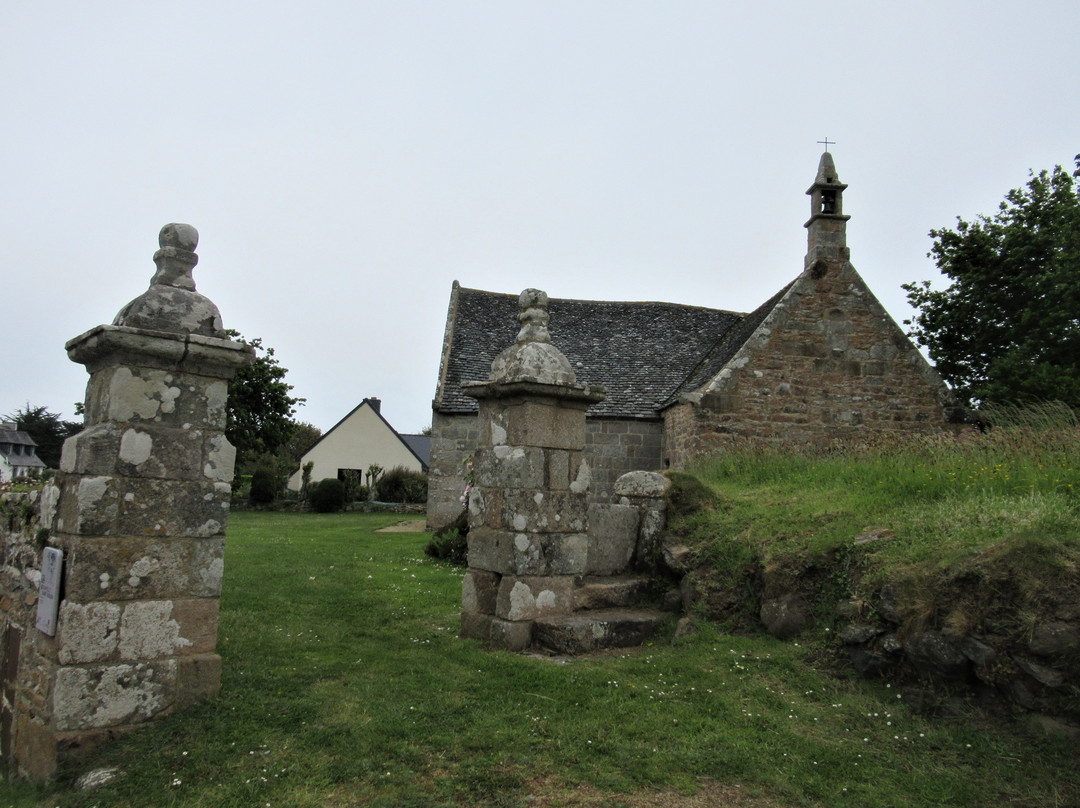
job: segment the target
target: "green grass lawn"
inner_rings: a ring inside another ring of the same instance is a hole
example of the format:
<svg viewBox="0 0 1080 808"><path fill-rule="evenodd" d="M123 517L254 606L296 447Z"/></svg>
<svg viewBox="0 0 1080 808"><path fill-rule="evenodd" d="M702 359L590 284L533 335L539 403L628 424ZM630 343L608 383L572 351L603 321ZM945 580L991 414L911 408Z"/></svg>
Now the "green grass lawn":
<svg viewBox="0 0 1080 808"><path fill-rule="evenodd" d="M225 671L219 698L136 731L62 771L53 786L44 790L17 783L0 788L0 806L180 806L280 808L295 806L819 806L1064 806L1080 804L1074 744L1019 727L1000 728L973 712L960 718L930 719L913 715L891 688L817 672L820 648L762 638L725 636L709 626L677 646L665 640L622 654L563 662L484 649L457 636L462 570L422 555L428 533L376 533L400 517L372 514L339 515L235 513L230 520L219 643ZM123 774L109 785L81 793L72 786L78 775L99 767L118 767Z"/></svg>

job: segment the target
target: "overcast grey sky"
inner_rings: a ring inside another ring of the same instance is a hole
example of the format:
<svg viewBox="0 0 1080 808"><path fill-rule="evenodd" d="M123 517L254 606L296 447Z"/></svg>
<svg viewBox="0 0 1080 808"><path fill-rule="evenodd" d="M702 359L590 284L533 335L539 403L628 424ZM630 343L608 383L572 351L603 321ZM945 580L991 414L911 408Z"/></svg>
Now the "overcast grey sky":
<svg viewBox="0 0 1080 808"><path fill-rule="evenodd" d="M5 306L0 414L31 403L71 416L88 377L63 351L65 341L113 317L149 284L158 229L169 221L189 222L200 231L196 285L220 307L225 325L273 346L304 406L297 415L326 431L367 395L383 399L383 414L401 432L428 426L451 284L514 293L532 285L556 297L665 301L751 311L801 271L811 184L826 135L843 182L852 262L898 322L910 315L900 283L936 276L927 231L994 210L1007 191L1026 183L1028 170L1069 164L1080 149L1079 56L1077 0L848 2L360 2L73 0L7 1L0 9L0 152L3 156L0 217Z"/></svg>

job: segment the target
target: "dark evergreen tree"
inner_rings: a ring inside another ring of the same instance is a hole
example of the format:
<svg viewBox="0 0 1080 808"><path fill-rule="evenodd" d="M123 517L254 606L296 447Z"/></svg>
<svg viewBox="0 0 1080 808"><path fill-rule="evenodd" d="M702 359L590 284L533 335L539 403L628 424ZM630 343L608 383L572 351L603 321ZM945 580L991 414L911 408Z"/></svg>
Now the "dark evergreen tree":
<svg viewBox="0 0 1080 808"><path fill-rule="evenodd" d="M4 420L16 423L19 430L27 433L37 444L36 455L50 468L55 469L59 467L63 441L84 429L82 423L62 420L60 414L51 412L45 406L31 406L28 402L24 408L3 416Z"/></svg>

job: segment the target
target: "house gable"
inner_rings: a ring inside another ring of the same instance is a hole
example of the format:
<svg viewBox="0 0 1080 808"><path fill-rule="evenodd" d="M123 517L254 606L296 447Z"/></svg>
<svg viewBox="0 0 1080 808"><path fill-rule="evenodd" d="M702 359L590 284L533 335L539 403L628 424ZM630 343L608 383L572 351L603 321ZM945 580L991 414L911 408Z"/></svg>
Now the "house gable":
<svg viewBox="0 0 1080 808"><path fill-rule="evenodd" d="M314 463L311 478L313 482L330 477L338 477L339 471L349 469L363 472L374 463L386 470L400 466L413 471L426 471L428 461L422 457L423 442L410 442L397 432L381 414L378 399L365 398L362 402L323 435L300 459L301 468L290 477L288 487L292 490L300 490L303 466L310 462Z"/></svg>

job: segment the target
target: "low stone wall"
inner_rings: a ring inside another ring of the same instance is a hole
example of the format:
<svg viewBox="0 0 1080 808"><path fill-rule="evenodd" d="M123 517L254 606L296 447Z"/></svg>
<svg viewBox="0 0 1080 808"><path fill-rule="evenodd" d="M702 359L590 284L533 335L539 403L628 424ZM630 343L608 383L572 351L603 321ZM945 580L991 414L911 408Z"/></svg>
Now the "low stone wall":
<svg viewBox="0 0 1080 808"><path fill-rule="evenodd" d="M586 418L584 453L591 472L589 499L595 503L609 502L613 495L616 481L624 474L634 471L660 471L663 465L664 424L659 421ZM449 524L460 515L463 506L461 498L467 485L465 461L475 453L479 437L479 424L477 416L468 414L448 415L435 412L433 416L433 439L429 472L428 529L437 530Z"/></svg>
<svg viewBox="0 0 1080 808"><path fill-rule="evenodd" d="M32 776L42 776L48 773L34 771L33 761L50 758L38 748L38 728L47 709L49 689L45 684L54 676L55 640L35 628L41 577L42 550L49 544L49 532L46 526L51 521L58 493L55 486L47 484L39 491L0 494L0 540L3 550L3 567L0 573L0 718L0 752L5 763L17 759L24 762L23 773Z"/></svg>
<svg viewBox="0 0 1080 808"><path fill-rule="evenodd" d="M592 473L590 494L593 502L609 502L614 493L615 483L622 475L635 471L660 471L663 467L663 451L664 427L661 421L598 419L589 418L586 422L585 451Z"/></svg>

